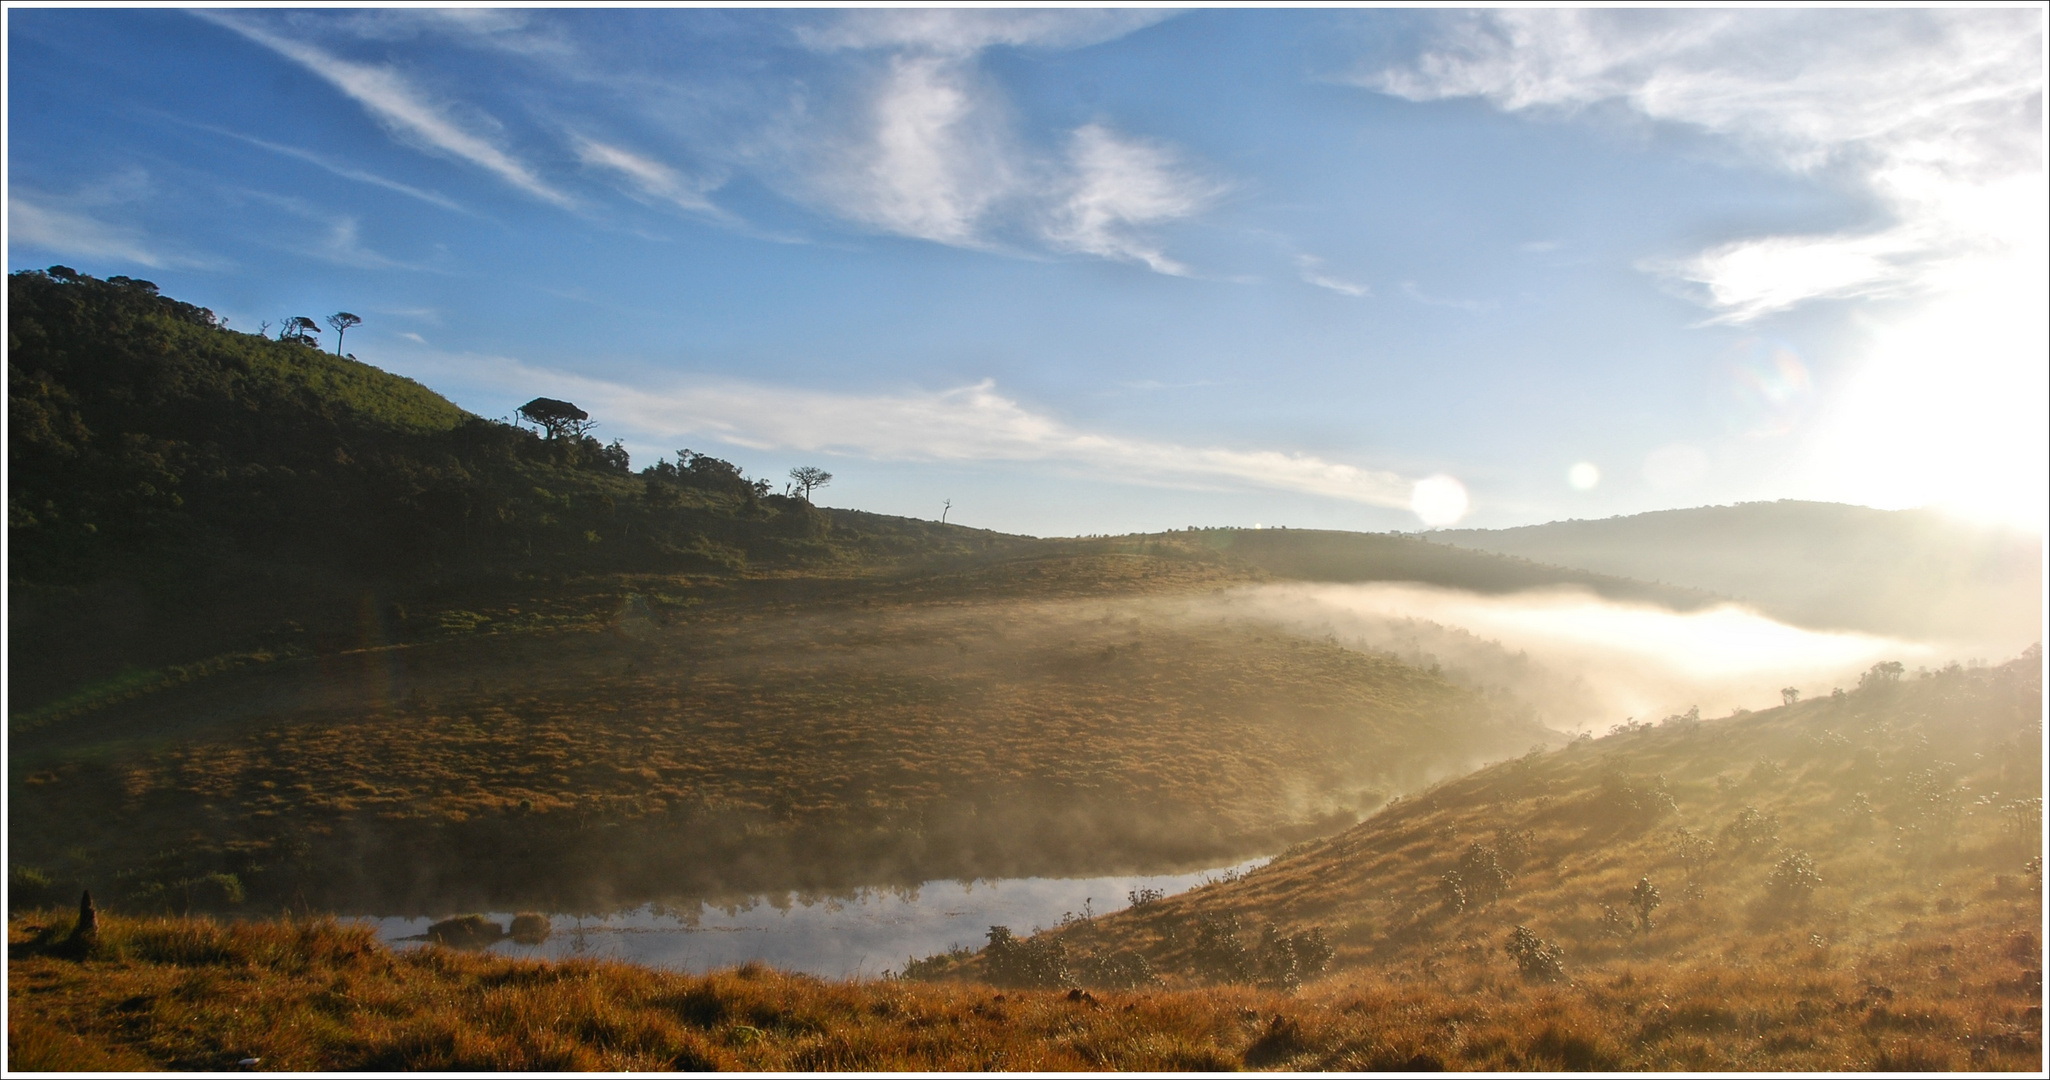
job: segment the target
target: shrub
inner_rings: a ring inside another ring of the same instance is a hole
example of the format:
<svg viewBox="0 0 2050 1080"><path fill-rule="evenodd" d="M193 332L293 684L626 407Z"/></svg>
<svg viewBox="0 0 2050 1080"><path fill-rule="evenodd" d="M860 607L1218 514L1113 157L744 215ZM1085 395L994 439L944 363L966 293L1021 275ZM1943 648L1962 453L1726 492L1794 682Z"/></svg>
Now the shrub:
<svg viewBox="0 0 2050 1080"><path fill-rule="evenodd" d="M1564 977L1563 959L1565 950L1556 943L1544 940L1524 926L1518 925L1510 934L1505 944L1505 951L1513 958L1526 981L1539 982L1558 981Z"/></svg>
<svg viewBox="0 0 2050 1080"><path fill-rule="evenodd" d="M1813 861L1805 852L1792 852L1778 862L1768 879L1767 885L1768 893L1775 901L1788 905L1803 903L1822 881Z"/></svg>
<svg viewBox="0 0 2050 1080"><path fill-rule="evenodd" d="M1119 950L1109 954L1084 958L1074 965L1074 972L1081 982L1093 987L1126 991L1158 986L1162 980L1144 955L1130 950Z"/></svg>
<svg viewBox="0 0 2050 1080"><path fill-rule="evenodd" d="M1603 777L1603 788L1596 801L1603 817L1619 826L1642 828L1675 811L1676 805L1665 777L1659 776L1649 783L1640 783L1613 774Z"/></svg>
<svg viewBox="0 0 2050 1080"><path fill-rule="evenodd" d="M1192 971L1200 978L1214 982L1251 982L1253 973L1253 963L1238 935L1241 923L1236 915L1221 916L1204 916L1198 920L1191 958Z"/></svg>
<svg viewBox="0 0 2050 1080"><path fill-rule="evenodd" d="M1469 899L1485 904L1506 892L1510 876L1500 862L1494 850L1475 841L1461 854L1457 870Z"/></svg>
<svg viewBox="0 0 2050 1080"><path fill-rule="evenodd" d="M538 945L547 939L552 931L552 925L547 916L539 913L527 912L516 914L511 923L510 934L515 942L525 945Z"/></svg>
<svg viewBox="0 0 2050 1080"><path fill-rule="evenodd" d="M1631 896L1632 906L1639 913L1640 929L1647 932L1653 927L1651 912L1662 905L1662 898L1658 889L1647 876L1642 878L1633 889Z"/></svg>
<svg viewBox="0 0 2050 1080"><path fill-rule="evenodd" d="M1769 848L1778 841L1779 822L1776 815L1762 813L1755 807L1745 806L1724 830L1725 837L1733 842L1740 852L1748 852Z"/></svg>
<svg viewBox="0 0 2050 1080"><path fill-rule="evenodd" d="M1306 980L1314 978L1325 970L1336 953L1319 926L1293 934L1283 934L1271 923L1265 928L1255 960L1263 984L1293 991Z"/></svg>
<svg viewBox="0 0 2050 1080"><path fill-rule="evenodd" d="M1444 911L1448 914L1457 914L1465 910L1469 898L1463 877L1457 870L1447 872L1440 878L1438 891Z"/></svg>
<svg viewBox="0 0 2050 1080"><path fill-rule="evenodd" d="M992 984L1007 987L1049 989L1071 985L1075 980L1069 968L1065 943L1055 939L1018 939L1007 926L991 926L988 933L988 945L984 952L989 980Z"/></svg>
<svg viewBox="0 0 2050 1080"><path fill-rule="evenodd" d="M466 914L435 923L428 928L427 937L431 942L460 949L475 949L487 947L506 936L503 927L480 914Z"/></svg>
<svg viewBox="0 0 2050 1080"><path fill-rule="evenodd" d="M1690 875L1704 868L1715 856L1715 843L1708 838L1694 833L1684 826L1675 830L1672 846L1675 855L1688 870Z"/></svg>

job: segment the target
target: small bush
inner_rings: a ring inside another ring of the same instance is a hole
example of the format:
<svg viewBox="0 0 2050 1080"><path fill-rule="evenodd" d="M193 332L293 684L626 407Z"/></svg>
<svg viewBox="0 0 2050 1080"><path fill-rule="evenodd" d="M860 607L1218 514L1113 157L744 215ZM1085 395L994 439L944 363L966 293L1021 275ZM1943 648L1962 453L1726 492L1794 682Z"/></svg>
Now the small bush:
<svg viewBox="0 0 2050 1080"><path fill-rule="evenodd" d="M1755 807L1745 806L1724 830L1724 836L1731 841L1740 852L1752 852L1769 848L1778 842L1779 822L1776 815L1762 813Z"/></svg>
<svg viewBox="0 0 2050 1080"><path fill-rule="evenodd" d="M428 928L427 937L433 943L460 949L482 949L507 936L503 927L480 914L466 914L435 923Z"/></svg>
<svg viewBox="0 0 2050 1080"><path fill-rule="evenodd" d="M537 945L545 941L552 933L552 924L546 915L530 912L516 914L511 922L510 935L515 942L525 945Z"/></svg>
<svg viewBox="0 0 2050 1080"><path fill-rule="evenodd" d="M1118 950L1108 954L1084 958L1074 964L1074 973L1081 982L1096 988L1130 991L1159 986L1163 981L1143 954L1129 950Z"/></svg>
<svg viewBox="0 0 2050 1080"><path fill-rule="evenodd" d="M1291 991L1324 971L1336 953L1319 926L1293 934L1283 934L1271 923L1265 929L1254 961L1263 984Z"/></svg>
<svg viewBox="0 0 2050 1080"><path fill-rule="evenodd" d="M1563 948L1556 943L1541 939L1526 927L1519 925L1510 933L1504 949L1515 962L1525 979L1532 982L1547 982L1558 981L1564 977Z"/></svg>
<svg viewBox="0 0 2050 1080"><path fill-rule="evenodd" d="M998 986L1022 988L1051 989L1072 985L1075 980L1070 968L1065 944L1057 939L1019 939L1005 926L991 926L988 933L988 945L984 951L989 981Z"/></svg>
<svg viewBox="0 0 2050 1080"><path fill-rule="evenodd" d="M1198 920L1191 958L1193 973L1206 981L1240 983L1253 981L1253 959L1239 939L1240 924L1237 915L1219 916L1204 916Z"/></svg>
<svg viewBox="0 0 2050 1080"><path fill-rule="evenodd" d="M1813 861L1805 852L1792 852L1778 862L1768 879L1767 888L1769 896L1783 905L1795 905L1805 902L1822 881Z"/></svg>
<svg viewBox="0 0 2050 1080"><path fill-rule="evenodd" d="M1494 850L1475 841L1462 853L1457 870L1469 899L1485 904L1495 899L1507 891L1509 876Z"/></svg>

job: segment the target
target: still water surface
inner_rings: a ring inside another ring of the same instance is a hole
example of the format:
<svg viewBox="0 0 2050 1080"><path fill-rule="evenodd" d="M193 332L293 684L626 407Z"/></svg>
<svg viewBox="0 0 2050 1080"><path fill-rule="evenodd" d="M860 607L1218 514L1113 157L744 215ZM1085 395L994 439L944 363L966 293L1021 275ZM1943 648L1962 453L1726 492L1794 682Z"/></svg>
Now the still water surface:
<svg viewBox="0 0 2050 1080"><path fill-rule="evenodd" d="M738 905L645 906L601 917L552 915L553 934L537 946L501 940L488 950L502 955L555 959L580 957L624 960L662 968L702 972L758 960L774 967L831 978L871 977L903 967L907 959L943 952L956 945L981 948L990 925L1007 925L1021 935L1058 924L1066 914L1104 914L1129 906L1128 893L1151 889L1170 895L1263 864L1259 860L1182 874L1063 878L1008 878L972 882L932 881L914 888L876 888L828 898L787 894L760 896ZM366 918L384 941L400 949L420 945L431 918ZM511 925L511 912L494 912L486 916L503 927Z"/></svg>

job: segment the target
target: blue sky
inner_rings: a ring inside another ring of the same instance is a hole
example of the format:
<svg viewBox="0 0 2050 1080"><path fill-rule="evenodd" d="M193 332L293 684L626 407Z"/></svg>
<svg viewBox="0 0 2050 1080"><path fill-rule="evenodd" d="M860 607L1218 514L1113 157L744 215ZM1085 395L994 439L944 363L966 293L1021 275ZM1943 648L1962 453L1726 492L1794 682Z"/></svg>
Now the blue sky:
<svg viewBox="0 0 2050 1080"><path fill-rule="evenodd" d="M1446 524L1501 526L1747 499L1820 498L1889 507L1933 505L2040 529L2046 507L2043 11L938 10L45 9L8 7L8 264L144 277L252 332L292 315L361 314L347 350L495 417L540 394L579 402L643 464L687 446L776 479L795 464L831 469L823 503L961 522L1045 535L1233 524L1387 530Z"/></svg>

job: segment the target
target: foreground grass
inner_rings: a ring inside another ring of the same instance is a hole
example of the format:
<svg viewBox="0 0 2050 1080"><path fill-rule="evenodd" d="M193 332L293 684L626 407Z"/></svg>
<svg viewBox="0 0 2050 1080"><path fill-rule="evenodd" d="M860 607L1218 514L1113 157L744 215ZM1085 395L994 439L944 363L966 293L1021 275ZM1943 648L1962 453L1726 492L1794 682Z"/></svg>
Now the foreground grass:
<svg viewBox="0 0 2050 1080"><path fill-rule="evenodd" d="M1399 1069L1726 1069L2035 1071L2041 1066L2040 1009L1996 1003L1917 976L1931 958L1906 952L1868 964L1690 966L1676 971L1634 962L1558 984L1531 985L1499 972L1459 971L1420 981L1355 971L1290 993L1239 986L1129 992L997 989L968 983L831 982L749 966L700 977L609 962L536 962L433 948L398 953L377 944L368 930L327 921L218 923L201 919L102 917L98 944L85 951L67 945L70 917L39 912L9 921L9 1069L18 1070L228 1069L251 1057L264 1070L1068 1070ZM1979 981L2014 977L2018 964L2008 943L1969 941L1942 958Z"/></svg>

